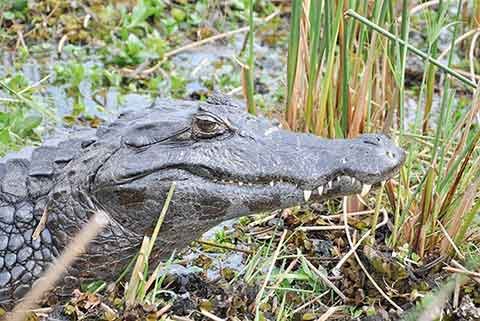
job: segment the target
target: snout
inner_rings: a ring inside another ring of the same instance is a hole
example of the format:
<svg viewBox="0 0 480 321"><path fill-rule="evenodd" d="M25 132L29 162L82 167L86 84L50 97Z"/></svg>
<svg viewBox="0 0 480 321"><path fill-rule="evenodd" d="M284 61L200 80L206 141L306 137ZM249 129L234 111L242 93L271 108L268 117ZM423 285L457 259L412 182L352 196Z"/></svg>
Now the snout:
<svg viewBox="0 0 480 321"><path fill-rule="evenodd" d="M358 137L362 142L364 144L371 145L376 147L377 152L384 153L385 156L389 161L399 165L399 166L403 164L406 158L406 154L404 150L396 145L390 138L383 134L364 134Z"/></svg>
<svg viewBox="0 0 480 321"><path fill-rule="evenodd" d="M390 178L396 174L405 161L406 155L404 150L396 145L390 138L382 134L364 134L354 139L356 148L354 149L357 154L357 162L353 164L350 163L353 169L353 174L363 182L369 184L375 184Z"/></svg>
<svg viewBox="0 0 480 321"><path fill-rule="evenodd" d="M386 146L384 147L385 153L386 156L399 167L400 166L404 163L406 158L406 154L404 150L401 148L397 146L392 144L393 145Z"/></svg>

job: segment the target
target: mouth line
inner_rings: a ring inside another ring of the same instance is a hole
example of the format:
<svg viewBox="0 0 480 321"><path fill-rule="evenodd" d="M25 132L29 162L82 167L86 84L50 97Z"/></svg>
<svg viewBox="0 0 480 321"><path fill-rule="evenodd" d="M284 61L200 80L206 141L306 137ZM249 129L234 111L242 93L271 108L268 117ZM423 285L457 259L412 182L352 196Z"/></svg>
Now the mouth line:
<svg viewBox="0 0 480 321"><path fill-rule="evenodd" d="M273 187L281 185L287 185L294 186L294 189L303 190L304 200L309 201L312 196L320 197L328 194L333 191L337 191L343 188L347 188L353 190L358 190L361 196L365 196L370 191L372 187L380 184L381 183L367 184L352 176L346 175L339 175L323 184L318 184L315 188L311 189L301 188L299 183L294 183L290 180L282 179L265 180L259 179L261 180L250 181L234 179L212 179L207 177L196 175L211 182L227 186L250 187L254 188L255 187Z"/></svg>
<svg viewBox="0 0 480 321"><path fill-rule="evenodd" d="M311 182L296 180L290 177L283 176L243 177L236 177L227 172L220 171L204 166L184 166L176 167L192 175L213 183L225 186L235 186L243 188L272 188L282 185L292 187L298 191L303 191L304 200L307 202L313 197L318 198L326 195L335 194L358 194L364 196L371 190L372 186L377 186L394 176L392 175L379 173L378 177L368 177L362 173L362 178L343 171L326 175L323 180L320 178L312 179ZM391 174L396 173L395 168Z"/></svg>
<svg viewBox="0 0 480 321"><path fill-rule="evenodd" d="M311 197L320 197L334 193L336 194L345 191L349 194L359 194L364 197L373 186L377 186L383 181L390 179L392 175L380 175L376 178L360 179L354 176L342 172L334 174L330 174L323 179L319 178L310 180L314 183L292 179L291 177L268 176L258 177L252 177L254 176L238 178L228 173L216 171L217 170L201 166L194 167L190 166L170 166L162 169L165 170L171 170L173 169L183 171L189 175L196 177L215 184L226 186L235 186L243 188L271 188L283 186L288 186L298 191L303 191L303 194L305 202L309 201ZM153 170L151 171L125 177L116 182L121 184L132 181L148 176L157 171Z"/></svg>

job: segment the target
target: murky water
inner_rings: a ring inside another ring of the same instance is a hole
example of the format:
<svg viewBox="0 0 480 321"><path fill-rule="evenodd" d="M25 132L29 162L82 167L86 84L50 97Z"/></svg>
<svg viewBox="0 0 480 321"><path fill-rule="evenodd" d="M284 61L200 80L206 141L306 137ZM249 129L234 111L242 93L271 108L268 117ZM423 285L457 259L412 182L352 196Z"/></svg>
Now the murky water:
<svg viewBox="0 0 480 321"><path fill-rule="evenodd" d="M198 99L212 90L220 90L242 100L241 79L241 58L237 57L242 45L244 34L239 34L231 42L224 44L218 42L214 44L208 44L179 53L171 58L172 67L168 72L159 70L167 85L172 77L179 77L184 84L184 88L178 98L187 99ZM74 110L75 99L69 95L70 84L62 84L56 81L55 64L60 65L67 62L80 61L85 71L95 68L105 68L98 57L83 54L82 58L74 57L70 54L65 54L60 58L52 48L39 53L32 54L23 64L15 63L15 54L11 52L0 53L0 78L20 73L27 79L30 85L40 83L34 93L44 102L61 118L72 114ZM94 88L86 75L78 87L81 101L84 108L83 114L89 116L96 116L108 121L114 118L121 109L142 109L152 104L154 96L171 97L172 93L169 86L160 86L156 92L145 90L131 92L128 86L99 88ZM256 85L260 100L264 101L264 106L274 107L280 105L272 93L284 89L284 83L283 78L286 72L286 58L281 47L272 47L260 42L255 48L257 57L256 80ZM0 89L0 97L7 97Z"/></svg>

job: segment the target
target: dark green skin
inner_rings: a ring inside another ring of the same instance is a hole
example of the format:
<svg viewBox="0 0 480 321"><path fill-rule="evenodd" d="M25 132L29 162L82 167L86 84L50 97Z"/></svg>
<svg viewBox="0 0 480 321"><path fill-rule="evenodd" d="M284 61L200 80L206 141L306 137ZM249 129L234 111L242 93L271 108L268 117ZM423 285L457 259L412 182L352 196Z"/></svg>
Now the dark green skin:
<svg viewBox="0 0 480 321"><path fill-rule="evenodd" d="M21 298L39 276L98 208L108 213L110 223L90 244L88 250L69 269L61 285L66 289L82 280L114 278L136 253L144 235L152 231L172 182L176 182L176 189L155 248L154 259L158 260L169 256L173 250L182 248L222 221L251 214L305 203L305 190L312 191L309 202L360 193L363 184L375 185L394 176L405 160L405 153L384 135L370 134L347 140L326 140L313 135L288 132L266 118L252 116L225 96L212 96L208 103L166 100L158 101L148 110L122 113L116 121L95 131L91 129L71 133L59 140L49 141L41 147L10 155L0 161L0 305L8 305ZM32 241L32 234L45 210L48 214L47 224L38 239ZM323 187L322 196L317 187Z"/></svg>

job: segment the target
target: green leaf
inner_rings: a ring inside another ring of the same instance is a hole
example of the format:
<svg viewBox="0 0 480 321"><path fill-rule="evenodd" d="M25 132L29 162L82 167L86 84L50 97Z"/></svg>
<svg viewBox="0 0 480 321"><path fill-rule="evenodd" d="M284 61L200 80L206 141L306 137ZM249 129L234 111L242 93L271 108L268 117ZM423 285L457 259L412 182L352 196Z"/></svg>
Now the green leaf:
<svg viewBox="0 0 480 321"><path fill-rule="evenodd" d="M185 11L182 10L178 8L172 8L171 13L171 14L173 17L177 22L181 22L185 20L186 19L186 15Z"/></svg>
<svg viewBox="0 0 480 321"><path fill-rule="evenodd" d="M2 128L7 126L10 121L10 114L6 112L0 112L0 124Z"/></svg>
<svg viewBox="0 0 480 321"><path fill-rule="evenodd" d="M15 18L15 14L13 12L9 11L5 11L3 14L3 18L6 20L14 20Z"/></svg>
<svg viewBox="0 0 480 321"><path fill-rule="evenodd" d="M28 9L28 1L26 0L15 0L14 2L13 0L12 9L15 11L20 11L22 12Z"/></svg>
<svg viewBox="0 0 480 321"><path fill-rule="evenodd" d="M0 144L7 146L11 143L11 140L9 128L5 128L1 130L0 131Z"/></svg>
<svg viewBox="0 0 480 321"><path fill-rule="evenodd" d="M23 121L19 123L19 132L20 136L25 137L30 136L35 128L36 128L40 125L42 121L42 117L39 115L32 115L25 117Z"/></svg>

